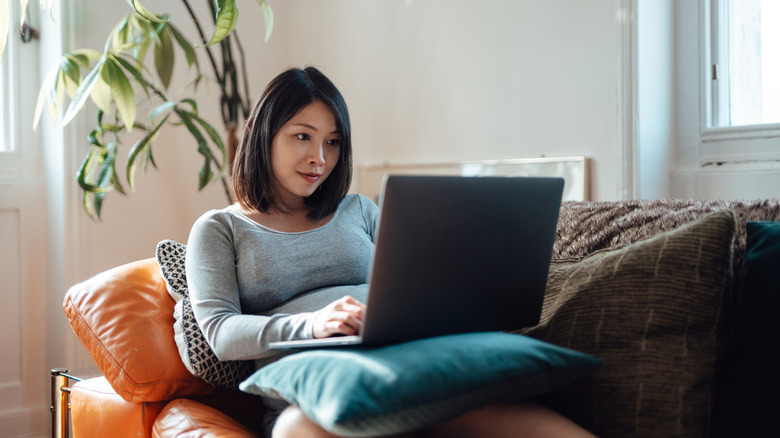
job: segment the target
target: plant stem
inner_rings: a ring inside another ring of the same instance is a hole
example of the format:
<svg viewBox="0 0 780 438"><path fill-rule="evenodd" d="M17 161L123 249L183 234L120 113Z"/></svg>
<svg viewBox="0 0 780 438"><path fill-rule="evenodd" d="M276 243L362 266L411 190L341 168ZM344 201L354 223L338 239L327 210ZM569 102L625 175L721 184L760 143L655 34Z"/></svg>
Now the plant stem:
<svg viewBox="0 0 780 438"><path fill-rule="evenodd" d="M233 201L232 193L226 178L225 176L222 176L221 179L225 193L226 197L228 200L229 204L233 205L234 199Z"/></svg>
<svg viewBox="0 0 780 438"><path fill-rule="evenodd" d="M246 66L246 59L242 44L241 43L236 30L233 33L235 37L241 61L241 65L244 82L244 90L245 100L243 100L241 104L242 106L243 115L245 119L249 117L250 110L251 106L251 96L249 86L248 74Z"/></svg>
<svg viewBox="0 0 780 438"><path fill-rule="evenodd" d="M182 0L190 15L195 25L208 56L217 81L219 84L223 94L225 93L224 82L210 48L206 45L208 42L203 31L198 18L191 7L188 0Z"/></svg>
<svg viewBox="0 0 780 438"><path fill-rule="evenodd" d="M222 94L221 101L223 124L238 123L238 111L240 107L246 118L248 105L243 107L243 102L238 91L238 77L232 57L232 52L230 44L230 35L221 42L222 58L222 75L213 54L207 45L208 41L198 19L188 0L182 0L195 25L205 49ZM221 180L226 197L231 205L233 201L231 189L225 176L221 176ZM207 0L214 22L216 22L216 13L214 2ZM245 82L247 81L246 70L244 67L243 73ZM239 48L243 61L244 55L239 42ZM224 163L229 168L232 163ZM248 97L248 84L246 88ZM231 83L228 89L228 82Z"/></svg>
<svg viewBox="0 0 780 438"><path fill-rule="evenodd" d="M224 70L226 82L226 87L230 92L225 98L225 103L227 107L228 113L226 120L231 122L238 123L238 119L242 101L239 90L239 86L238 71L234 62L231 42L226 38L223 42L222 48L223 50Z"/></svg>

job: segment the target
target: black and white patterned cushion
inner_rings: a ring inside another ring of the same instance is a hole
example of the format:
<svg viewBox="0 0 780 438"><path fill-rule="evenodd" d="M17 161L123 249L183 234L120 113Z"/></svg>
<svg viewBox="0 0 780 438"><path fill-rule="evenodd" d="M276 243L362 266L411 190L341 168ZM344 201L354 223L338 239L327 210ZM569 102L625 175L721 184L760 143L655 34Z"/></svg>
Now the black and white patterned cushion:
<svg viewBox="0 0 780 438"><path fill-rule="evenodd" d="M186 245L170 240L164 240L158 243L156 250L156 257L169 293L176 303L174 314L175 321L174 325L175 339L181 358L184 364L191 373L203 379L216 387L234 389L254 371L254 365L252 361L220 361L207 343L203 334L196 322L192 309L186 280L185 263Z"/></svg>

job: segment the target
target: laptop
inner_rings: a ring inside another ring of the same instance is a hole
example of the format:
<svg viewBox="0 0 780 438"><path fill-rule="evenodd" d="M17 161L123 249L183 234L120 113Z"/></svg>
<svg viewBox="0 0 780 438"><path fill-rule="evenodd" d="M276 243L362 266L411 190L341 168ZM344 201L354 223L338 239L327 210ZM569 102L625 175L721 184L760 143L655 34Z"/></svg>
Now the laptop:
<svg viewBox="0 0 780 438"><path fill-rule="evenodd" d="M360 335L277 342L268 345L273 349L294 349L315 347L388 344L430 337L469 332L514 330L539 324L564 184L561 178L535 177L473 177L390 175L385 179L380 197L380 215L363 324Z"/></svg>

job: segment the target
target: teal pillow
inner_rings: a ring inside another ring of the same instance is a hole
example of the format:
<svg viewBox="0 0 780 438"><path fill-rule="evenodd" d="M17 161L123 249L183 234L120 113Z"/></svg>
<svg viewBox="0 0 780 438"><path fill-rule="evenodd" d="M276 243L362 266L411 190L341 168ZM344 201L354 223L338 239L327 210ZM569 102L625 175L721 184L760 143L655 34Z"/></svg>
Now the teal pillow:
<svg viewBox="0 0 780 438"><path fill-rule="evenodd" d="M727 353L721 393L716 408L714 437L750 436L760 436L775 428L775 416L780 408L780 375L777 371L780 364L780 325L776 319L780 312L780 222L752 221L746 223L746 271L736 310L733 329Z"/></svg>
<svg viewBox="0 0 780 438"><path fill-rule="evenodd" d="M333 349L310 350L288 356L257 371L239 386L242 391L282 399L297 406L311 419L332 433L347 436L376 436L402 433L432 425L495 401L509 401L530 397L555 390L571 383L595 369L602 362L595 357L524 336L497 332L485 332L454 335L424 339L375 348Z"/></svg>

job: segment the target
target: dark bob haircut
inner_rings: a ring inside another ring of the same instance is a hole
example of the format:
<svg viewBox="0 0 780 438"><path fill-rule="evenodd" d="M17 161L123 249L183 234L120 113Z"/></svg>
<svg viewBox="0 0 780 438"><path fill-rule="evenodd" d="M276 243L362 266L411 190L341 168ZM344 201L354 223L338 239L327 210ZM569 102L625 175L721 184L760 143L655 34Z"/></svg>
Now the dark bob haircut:
<svg viewBox="0 0 780 438"><path fill-rule="evenodd" d="M304 201L311 209L308 217L316 222L334 212L349 190L352 176L352 154L349 116L345 100L332 82L316 68L308 67L302 70L295 68L286 70L271 81L256 104L247 122L238 145L233 166L233 188L239 203L242 207L251 211L267 212L274 209L284 211L288 209L280 196L271 161L271 147L273 139L282 126L306 106L316 101L324 103L333 112L340 137L340 153L338 161L331 173L317 190Z"/></svg>

